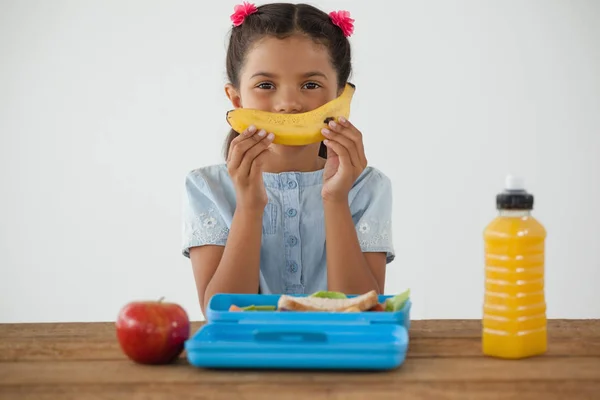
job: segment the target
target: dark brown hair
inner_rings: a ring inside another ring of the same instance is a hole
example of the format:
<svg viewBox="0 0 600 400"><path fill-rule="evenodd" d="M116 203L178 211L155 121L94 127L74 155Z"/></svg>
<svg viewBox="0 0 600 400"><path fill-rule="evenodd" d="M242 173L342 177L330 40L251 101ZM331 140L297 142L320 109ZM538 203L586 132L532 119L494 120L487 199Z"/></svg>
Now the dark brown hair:
<svg viewBox="0 0 600 400"><path fill-rule="evenodd" d="M252 45L258 40L267 36L272 36L281 39L289 37L295 34L305 34L316 42L326 46L329 52L332 64L337 73L339 90L344 87L351 73L351 51L350 44L340 28L333 24L328 14L310 5L304 4L272 3L259 6L257 12L248 16L241 25L232 28L227 51L226 63L227 75L230 83L237 89L240 83L240 75L247 54ZM232 129L226 138L224 152L226 160L231 142L239 134ZM319 151L319 156L326 158L327 150L322 142Z"/></svg>

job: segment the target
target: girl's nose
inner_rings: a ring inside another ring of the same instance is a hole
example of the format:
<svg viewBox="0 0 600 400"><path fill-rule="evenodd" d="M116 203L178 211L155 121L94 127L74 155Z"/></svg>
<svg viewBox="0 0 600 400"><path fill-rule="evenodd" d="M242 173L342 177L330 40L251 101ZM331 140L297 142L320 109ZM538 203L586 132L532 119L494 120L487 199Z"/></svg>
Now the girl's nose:
<svg viewBox="0 0 600 400"><path fill-rule="evenodd" d="M281 92L277 99L275 103L275 111L281 113L297 113L302 112L303 108L299 100L300 94L290 90L286 92Z"/></svg>

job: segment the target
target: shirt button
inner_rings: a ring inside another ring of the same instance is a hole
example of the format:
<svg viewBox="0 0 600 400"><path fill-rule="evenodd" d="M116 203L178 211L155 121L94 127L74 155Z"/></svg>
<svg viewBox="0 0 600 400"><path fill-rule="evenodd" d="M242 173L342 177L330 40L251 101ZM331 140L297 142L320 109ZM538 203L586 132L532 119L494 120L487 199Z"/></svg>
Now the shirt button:
<svg viewBox="0 0 600 400"><path fill-rule="evenodd" d="M289 263L289 268L290 272L295 273L298 271L298 264L295 262L293 261Z"/></svg>
<svg viewBox="0 0 600 400"><path fill-rule="evenodd" d="M287 215L290 217L295 217L297 214L297 210L292 208L291 208L287 210Z"/></svg>
<svg viewBox="0 0 600 400"><path fill-rule="evenodd" d="M293 181L289 181L288 183L288 187L291 189L295 189L297 186L297 182Z"/></svg>
<svg viewBox="0 0 600 400"><path fill-rule="evenodd" d="M291 236L287 239L287 243L292 247L296 245L297 245L298 241L297 237L293 236Z"/></svg>

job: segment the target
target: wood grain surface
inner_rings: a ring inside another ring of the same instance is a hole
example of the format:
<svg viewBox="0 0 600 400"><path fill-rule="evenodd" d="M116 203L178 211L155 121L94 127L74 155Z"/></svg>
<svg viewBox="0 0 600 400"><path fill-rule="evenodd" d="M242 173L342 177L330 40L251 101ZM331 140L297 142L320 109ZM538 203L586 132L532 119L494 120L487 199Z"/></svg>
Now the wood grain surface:
<svg viewBox="0 0 600 400"><path fill-rule="evenodd" d="M0 399L194 399L312 399L442 399L600 399L600 320L549 320L549 349L544 356L520 360L502 360L481 356L480 320L419 320L411 322L409 353L404 364L396 370L385 372L265 371L209 370L194 368L188 364L184 354L175 364L164 366L147 366L134 364L123 355L117 342L113 323L52 323L0 325ZM196 322L192 327L195 332L203 324Z"/></svg>

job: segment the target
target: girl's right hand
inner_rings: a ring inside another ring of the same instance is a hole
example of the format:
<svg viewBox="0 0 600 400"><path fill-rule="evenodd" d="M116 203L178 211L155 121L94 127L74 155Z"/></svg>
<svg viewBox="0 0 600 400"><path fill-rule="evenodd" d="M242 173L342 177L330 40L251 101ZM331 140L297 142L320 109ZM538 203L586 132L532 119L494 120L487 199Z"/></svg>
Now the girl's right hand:
<svg viewBox="0 0 600 400"><path fill-rule="evenodd" d="M267 204L268 199L262 176L262 166L263 158L267 153L269 145L273 142L274 136L271 132L268 136L264 130L257 131L254 126L251 126L231 142L227 163L228 171L233 181L236 193L237 206L250 209L263 210Z"/></svg>

